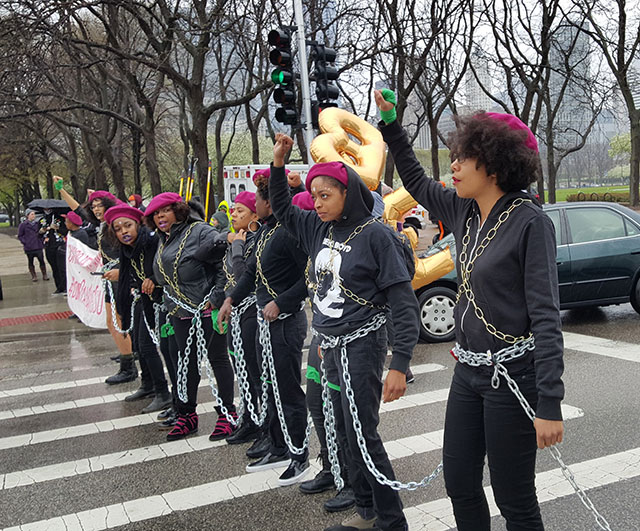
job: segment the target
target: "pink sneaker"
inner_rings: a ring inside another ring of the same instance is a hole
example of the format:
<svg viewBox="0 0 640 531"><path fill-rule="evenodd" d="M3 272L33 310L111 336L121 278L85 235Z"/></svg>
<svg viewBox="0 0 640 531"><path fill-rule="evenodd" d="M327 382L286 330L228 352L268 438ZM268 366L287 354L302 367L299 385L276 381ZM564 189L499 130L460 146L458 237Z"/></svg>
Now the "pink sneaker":
<svg viewBox="0 0 640 531"><path fill-rule="evenodd" d="M170 441L178 440L186 437L192 434L197 433L198 429L198 415L195 413L190 413L185 415L178 415L175 425L167 435L167 440Z"/></svg>
<svg viewBox="0 0 640 531"><path fill-rule="evenodd" d="M213 431L209 437L209 441L215 441L225 439L233 433L235 428L234 427L224 414L219 414L216 424ZM238 416L236 412L230 412L230 416L237 422Z"/></svg>

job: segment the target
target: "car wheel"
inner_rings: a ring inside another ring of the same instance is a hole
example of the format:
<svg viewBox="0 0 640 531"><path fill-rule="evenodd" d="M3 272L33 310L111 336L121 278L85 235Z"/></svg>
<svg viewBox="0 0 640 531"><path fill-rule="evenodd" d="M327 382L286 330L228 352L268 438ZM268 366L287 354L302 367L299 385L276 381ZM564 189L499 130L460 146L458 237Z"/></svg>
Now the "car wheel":
<svg viewBox="0 0 640 531"><path fill-rule="evenodd" d="M418 298L420 313L420 337L425 341L433 343L451 341L455 335L455 330L454 309L456 302L456 292L449 288L442 286L436 286L423 291Z"/></svg>
<svg viewBox="0 0 640 531"><path fill-rule="evenodd" d="M635 282L634 286L631 293L630 301L635 311L640 314L640 274Z"/></svg>

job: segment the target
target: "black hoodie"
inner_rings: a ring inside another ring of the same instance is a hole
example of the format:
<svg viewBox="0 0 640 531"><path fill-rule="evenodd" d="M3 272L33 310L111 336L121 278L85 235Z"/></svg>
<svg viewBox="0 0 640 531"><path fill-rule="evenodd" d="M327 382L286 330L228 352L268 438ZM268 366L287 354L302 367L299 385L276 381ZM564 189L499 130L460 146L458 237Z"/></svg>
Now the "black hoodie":
<svg viewBox="0 0 640 531"><path fill-rule="evenodd" d="M515 373L534 365L538 392L537 417L557 421L562 418L560 404L565 392L561 378L563 371L563 342L559 312L558 281L556 263L556 242L553 224L536 202L523 203L512 212L475 264L470 280L476 302L483 311L487 321L503 332L518 336L534 333L535 349L524 357L509 363L509 370ZM393 156L399 174L408 192L433 215L454 232L459 258L468 219L470 223L470 240L467 253L472 256L474 247L483 240L502 214L517 198L532 199L526 192L507 193L499 199L492 209L484 224L480 226L480 213L476 200L459 198L455 191L443 188L439 183L427 177L416 158L404 129L396 121L386 126L381 124L382 134ZM485 325L476 316L469 300L463 296L454 310L457 342L464 348L477 352L498 351L508 345L489 333ZM462 278L458 259L457 264L458 279Z"/></svg>
<svg viewBox="0 0 640 531"><path fill-rule="evenodd" d="M391 228L373 219L371 213L374 203L373 196L356 173L346 165L348 178L346 199L341 219L331 222L323 222L314 211L304 211L290 204L284 167L271 166L270 201L274 214L291 234L296 237L313 262L309 272L310 280L315 283L319 273L321 281L312 300L314 328L330 335L342 335L355 330L376 314L384 310L390 304L396 336L393 347L393 357L390 368L405 372L418 338L418 304L410 284L411 278L406 265L402 244ZM362 304L349 297L343 287L374 305ZM371 221L368 225L345 245L344 243L357 227Z"/></svg>

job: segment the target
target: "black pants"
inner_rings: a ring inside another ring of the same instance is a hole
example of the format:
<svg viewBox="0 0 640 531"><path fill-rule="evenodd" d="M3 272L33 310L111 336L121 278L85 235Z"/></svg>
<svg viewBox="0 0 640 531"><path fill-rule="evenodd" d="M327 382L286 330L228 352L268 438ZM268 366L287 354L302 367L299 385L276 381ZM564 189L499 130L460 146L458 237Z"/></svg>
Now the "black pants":
<svg viewBox="0 0 640 531"><path fill-rule="evenodd" d="M307 420L307 413L304 393L301 387L301 367L303 342L306 335L307 323L305 311L299 311L284 319L279 319L270 323L271 342L278 387L286 424L293 444L299 448L303 445ZM288 450L277 413L273 392L271 387L268 400L269 420L269 434L271 441L271 453L279 455L285 454ZM299 455L289 452L292 460L303 461L307 459L309 452ZM257 334L256 339L256 350L262 356L262 348Z"/></svg>
<svg viewBox="0 0 640 531"><path fill-rule="evenodd" d="M62 245L57 248L57 255L58 275L60 275L60 279L59 282L62 287L62 291L66 291L67 287L66 276L66 245L62 246Z"/></svg>
<svg viewBox="0 0 640 531"><path fill-rule="evenodd" d="M312 418L315 430L318 437L321 449L321 455L328 456L328 450L324 423L325 419L323 407L323 401L321 379L322 375L320 358L318 352L319 340L315 335L311 342L308 355L307 386L306 394L307 406ZM349 471L351 460L349 452L340 397L340 393L329 394L333 404L338 450L338 455L342 478L346 486L350 486ZM340 387L333 382L329 381L329 388Z"/></svg>
<svg viewBox="0 0 640 531"><path fill-rule="evenodd" d="M444 435L444 475L447 492L452 501L457 526L460 531L488 531L490 527L490 515L482 484L485 454L488 460L491 483L496 503L507 522L506 526L509 531L539 531L544 529L535 490L535 464L537 448L534 426L502 377L498 389L493 389L490 382L493 369L486 367L475 368L458 362L455 369L447 405ZM519 374L510 374L534 410L537 402L534 367L532 366Z"/></svg>
<svg viewBox="0 0 640 531"><path fill-rule="evenodd" d="M177 411L178 394L177 396L177 367L179 351L175 338L175 334L162 336L161 333L160 342L160 350L169 374L171 385L174 409L175 407ZM166 323L166 312L161 312L159 318L160 327Z"/></svg>
<svg viewBox="0 0 640 531"><path fill-rule="evenodd" d="M207 314L202 316L202 322L207 348L208 358L214 373L218 391L222 403L230 412L236 410L233 403L234 387L234 375L227 349L226 335L221 335L214 331L211 316ZM196 337L193 338L188 364L187 383L187 402L182 402L178 397L178 414L186 414L195 412L197 404L197 393L201 378L198 368ZM179 356L184 356L188 336L191 325L191 319L172 318L176 341L179 349Z"/></svg>
<svg viewBox="0 0 640 531"><path fill-rule="evenodd" d="M30 269L34 267L35 261L36 257L39 263L41 269L45 267L45 264L43 255L43 251L41 249L39 250L29 251L25 251L28 261L28 266Z"/></svg>
<svg viewBox="0 0 640 531"><path fill-rule="evenodd" d="M135 306L134 315L134 325L132 333L132 344L133 348L139 355L139 360L142 374L141 379L141 386L145 389L149 390L153 389L157 396L167 392L167 382L164 373L164 367L157 348L150 335L143 316L142 302L139 301ZM150 326L154 326L154 320L148 311L147 319Z"/></svg>
<svg viewBox="0 0 640 531"><path fill-rule="evenodd" d="M358 512L365 518L377 517L377 527L385 531L406 531L408 527L403 511L403 506L397 491L380 484L368 470L364 462L353 426L349 403L345 388L340 349L327 349L324 356L325 368L329 382L339 382L341 392L331 390L333 403L341 406L352 465L349 471L351 484L354 490ZM347 351L352 387L366 445L376 468L393 481L395 476L377 429L379 422L379 410L383 385L382 378L387 349L387 332L385 326L348 344Z"/></svg>
<svg viewBox="0 0 640 531"><path fill-rule="evenodd" d="M247 308L241 316L240 320L241 336L244 355L244 360L246 364L247 376L252 403L256 414L259 412L260 404L260 398L262 393L261 380L261 365L256 350L257 325L256 306L252 305ZM248 408L245 403L243 418L243 424L253 424ZM227 334L228 349L236 355L233 344L230 325ZM233 357L234 363L237 358Z"/></svg>
<svg viewBox="0 0 640 531"><path fill-rule="evenodd" d="M48 262L51 268L53 277L57 291L61 292L66 290L66 278L62 278L64 273L60 271L58 260L58 245L54 246L49 246L45 247L45 255Z"/></svg>

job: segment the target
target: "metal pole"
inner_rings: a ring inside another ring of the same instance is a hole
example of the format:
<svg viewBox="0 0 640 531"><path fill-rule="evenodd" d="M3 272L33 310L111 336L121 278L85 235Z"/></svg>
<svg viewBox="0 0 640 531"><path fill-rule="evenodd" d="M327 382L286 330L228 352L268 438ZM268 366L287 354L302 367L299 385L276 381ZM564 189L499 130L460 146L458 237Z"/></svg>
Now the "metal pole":
<svg viewBox="0 0 640 531"><path fill-rule="evenodd" d="M297 29L298 41L298 51L300 62L301 85L303 101L303 117L305 124L305 141L307 150L308 164L312 166L313 162L311 157L310 148L311 141L313 140L313 132L311 110L311 101L309 83L309 78L306 48L306 41L304 27L302 0L294 0L294 6Z"/></svg>

